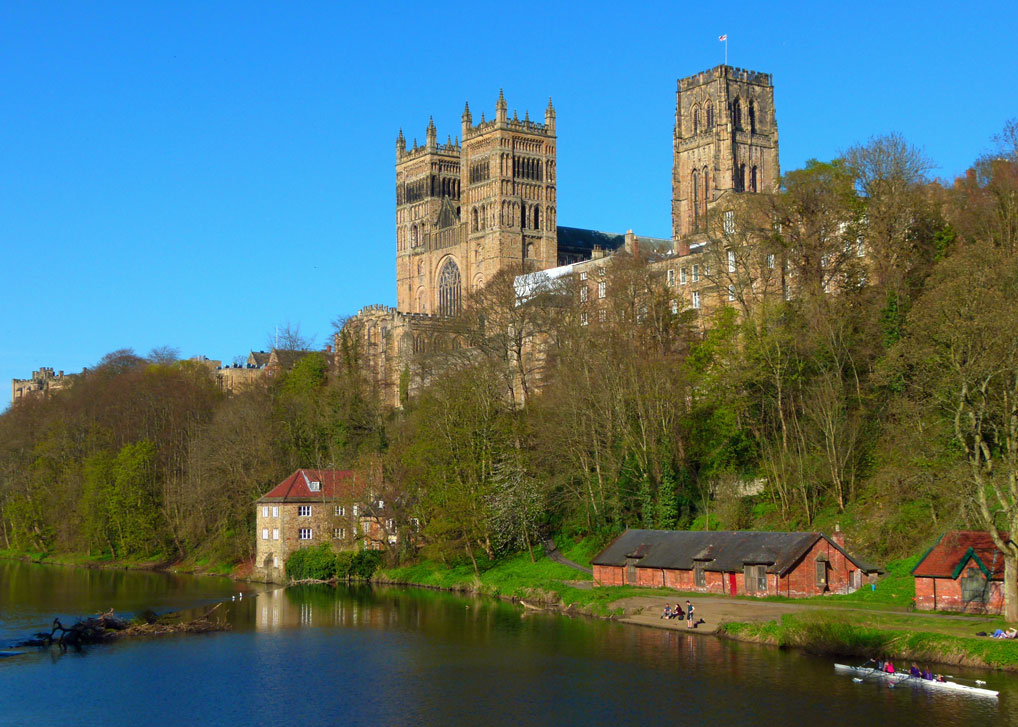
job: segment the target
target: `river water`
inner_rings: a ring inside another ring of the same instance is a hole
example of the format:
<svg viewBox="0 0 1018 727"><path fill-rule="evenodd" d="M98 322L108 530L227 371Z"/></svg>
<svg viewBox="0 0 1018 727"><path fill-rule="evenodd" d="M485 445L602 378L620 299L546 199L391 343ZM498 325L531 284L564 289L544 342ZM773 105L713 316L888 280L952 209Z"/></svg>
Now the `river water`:
<svg viewBox="0 0 1018 727"><path fill-rule="evenodd" d="M54 615L79 616L114 607L120 613L205 607L221 601L233 630L214 634L174 636L91 647L79 653L32 649L0 661L0 725L415 725L661 725L924 726L1018 725L1018 688L1013 675L950 669L957 677L983 678L1002 692L999 701L863 683L833 673L832 660L762 646L721 641L716 638L553 614L525 614L511 604L415 589L317 586L265 590L219 578L68 568L0 561L0 650L35 631L46 630Z"/></svg>

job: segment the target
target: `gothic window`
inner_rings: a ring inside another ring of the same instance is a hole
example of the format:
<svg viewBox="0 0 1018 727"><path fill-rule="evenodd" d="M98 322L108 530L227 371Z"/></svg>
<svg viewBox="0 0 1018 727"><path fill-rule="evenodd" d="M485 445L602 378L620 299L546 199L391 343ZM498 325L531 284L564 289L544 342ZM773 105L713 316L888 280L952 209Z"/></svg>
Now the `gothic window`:
<svg viewBox="0 0 1018 727"><path fill-rule="evenodd" d="M706 222L707 216L707 205L710 198L710 193L708 169L705 165L702 171L703 191L702 196L701 216L703 221Z"/></svg>
<svg viewBox="0 0 1018 727"><path fill-rule="evenodd" d="M692 117L692 129L693 135L699 134L700 130L700 111L698 107L694 107Z"/></svg>
<svg viewBox="0 0 1018 727"><path fill-rule="evenodd" d="M533 209L533 228L539 230L541 229L541 222L540 211L540 207L535 205Z"/></svg>
<svg viewBox="0 0 1018 727"><path fill-rule="evenodd" d="M426 313L424 298L424 294L423 290L419 292L417 298L417 313ZM416 342L415 344L415 352L416 350Z"/></svg>
<svg viewBox="0 0 1018 727"><path fill-rule="evenodd" d="M714 126L713 108L710 102L708 101L705 107L706 124L706 128L709 132Z"/></svg>
<svg viewBox="0 0 1018 727"><path fill-rule="evenodd" d="M525 251L525 257L529 259L534 257L534 243L527 243Z"/></svg>
<svg viewBox="0 0 1018 727"><path fill-rule="evenodd" d="M758 174L757 167L753 166L751 169L751 175L750 188L752 192L758 192Z"/></svg>
<svg viewBox="0 0 1018 727"><path fill-rule="evenodd" d="M744 163L739 165L735 168L735 177L734 184L736 191L741 192L746 191L746 166Z"/></svg>
<svg viewBox="0 0 1018 727"><path fill-rule="evenodd" d="M698 171L694 170L691 177L692 208L693 210L693 228L698 231L700 227L700 196L699 175Z"/></svg>
<svg viewBox="0 0 1018 727"><path fill-rule="evenodd" d="M449 259L442 269L439 278L439 314L449 316L459 314L461 301L461 280L459 268L454 261Z"/></svg>
<svg viewBox="0 0 1018 727"><path fill-rule="evenodd" d="M478 215L478 211L476 207L472 211L472 231L475 232L479 230Z"/></svg>
<svg viewBox="0 0 1018 727"><path fill-rule="evenodd" d="M416 225L411 227L411 235L410 239L411 243L411 247L416 247L418 243L418 229Z"/></svg>
<svg viewBox="0 0 1018 727"><path fill-rule="evenodd" d="M741 130L742 126L742 118L741 103L738 98L733 102L732 109L732 115L733 125L736 130Z"/></svg>
<svg viewBox="0 0 1018 727"><path fill-rule="evenodd" d="M748 112L750 128L751 133L756 133L756 115L755 102L752 100L750 100L749 105Z"/></svg>

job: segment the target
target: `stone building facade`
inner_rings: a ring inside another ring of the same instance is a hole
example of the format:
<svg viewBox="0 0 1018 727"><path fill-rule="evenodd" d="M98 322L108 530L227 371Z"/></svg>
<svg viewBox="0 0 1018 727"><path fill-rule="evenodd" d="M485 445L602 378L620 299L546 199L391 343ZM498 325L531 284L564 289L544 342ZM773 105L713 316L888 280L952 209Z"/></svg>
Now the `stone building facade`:
<svg viewBox="0 0 1018 727"><path fill-rule="evenodd" d="M449 322L472 293L501 271L518 271L525 276L543 271L553 278L571 274L587 282L591 323L596 323L599 280L594 276L617 251L641 257L672 291L674 311L690 308L705 312L736 301L735 289L713 273L724 272L708 254L708 212L729 204L739 195L776 191L780 173L773 83L770 75L724 65L678 80L673 145L672 238L667 240L557 226L556 113L550 99L542 123L512 113L500 91L493 120L474 121L468 104L462 115L461 137L440 144L433 120L428 125L423 147L415 139L409 149L401 130L396 143L396 263L397 307L367 306L348 321L345 331L356 343L363 363L385 406L399 406L426 381L428 354L461 345ZM340 354L342 334L336 334L335 351Z"/></svg>
<svg viewBox="0 0 1018 727"><path fill-rule="evenodd" d="M42 367L38 370L32 372L31 378L25 379L12 379L11 400L12 404L22 399L36 395L44 395L64 388L69 385L76 375L71 373L65 375L64 371L54 372L54 368Z"/></svg>

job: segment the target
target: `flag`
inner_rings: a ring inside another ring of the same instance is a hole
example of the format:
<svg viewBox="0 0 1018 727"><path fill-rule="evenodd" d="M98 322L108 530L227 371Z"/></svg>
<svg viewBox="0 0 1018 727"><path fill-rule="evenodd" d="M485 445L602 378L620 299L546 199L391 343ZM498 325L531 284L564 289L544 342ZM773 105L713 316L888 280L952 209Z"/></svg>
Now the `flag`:
<svg viewBox="0 0 1018 727"><path fill-rule="evenodd" d="M727 41L727 34L725 34L720 36L719 37L719 41Z"/></svg>

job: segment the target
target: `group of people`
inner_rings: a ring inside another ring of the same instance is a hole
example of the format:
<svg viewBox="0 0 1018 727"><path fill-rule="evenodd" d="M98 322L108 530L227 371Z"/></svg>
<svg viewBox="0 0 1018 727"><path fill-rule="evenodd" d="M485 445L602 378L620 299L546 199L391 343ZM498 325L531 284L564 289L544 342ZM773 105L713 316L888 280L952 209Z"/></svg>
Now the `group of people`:
<svg viewBox="0 0 1018 727"><path fill-rule="evenodd" d="M665 619L681 618L685 614L687 624L687 628L691 628L695 626L694 621L694 607L688 599L685 603L686 607L684 610L678 602L673 608L670 603L666 605L660 618Z"/></svg>
<svg viewBox="0 0 1018 727"><path fill-rule="evenodd" d="M942 675L933 673L927 665L923 670L914 661L909 670L910 677L930 681L935 681L944 682L946 678ZM876 670L890 674L895 674L895 668L893 662L889 659L877 659L875 662L876 666ZM871 659L868 663L872 663L875 661Z"/></svg>
<svg viewBox="0 0 1018 727"><path fill-rule="evenodd" d="M1006 630L998 629L997 628L990 638L1014 639L1018 639L1018 629L1013 627Z"/></svg>

